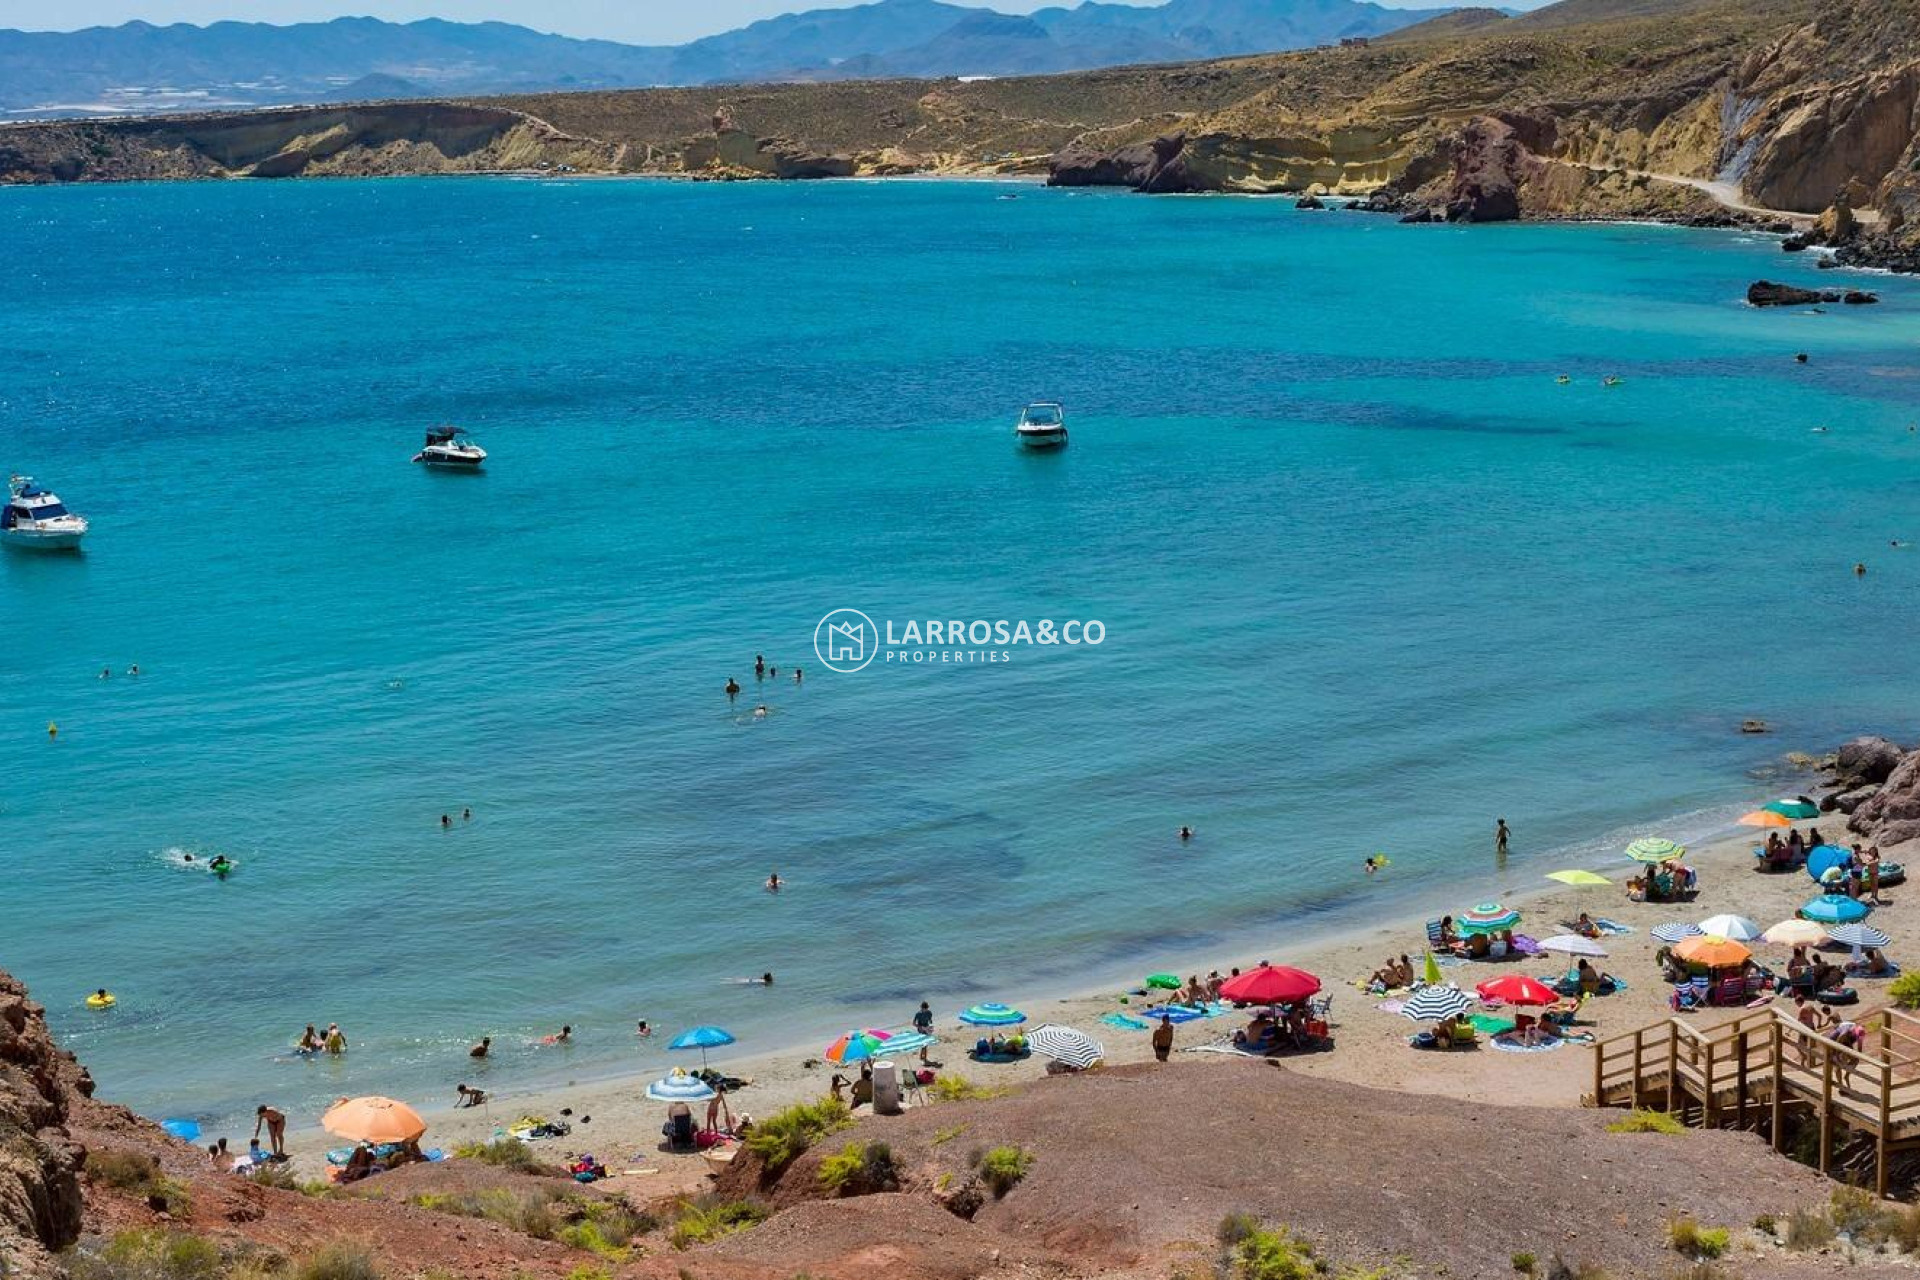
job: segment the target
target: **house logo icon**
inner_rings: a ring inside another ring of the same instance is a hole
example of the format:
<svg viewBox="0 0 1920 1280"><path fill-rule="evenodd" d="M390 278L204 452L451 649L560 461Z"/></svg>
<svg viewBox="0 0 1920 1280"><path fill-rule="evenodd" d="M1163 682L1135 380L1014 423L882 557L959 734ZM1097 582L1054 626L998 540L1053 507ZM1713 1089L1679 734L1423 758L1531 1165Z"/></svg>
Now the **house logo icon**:
<svg viewBox="0 0 1920 1280"><path fill-rule="evenodd" d="M838 609L824 616L816 627L813 640L817 656L827 668L841 672L853 672L862 669L872 661L879 648L880 634L872 619L862 612L854 609Z"/></svg>

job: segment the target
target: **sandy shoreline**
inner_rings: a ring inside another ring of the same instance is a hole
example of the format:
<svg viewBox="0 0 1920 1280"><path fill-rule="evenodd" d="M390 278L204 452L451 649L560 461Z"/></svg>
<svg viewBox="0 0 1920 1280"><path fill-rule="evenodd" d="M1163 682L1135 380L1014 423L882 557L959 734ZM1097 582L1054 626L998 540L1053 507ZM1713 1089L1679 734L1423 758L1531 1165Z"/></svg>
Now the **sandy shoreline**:
<svg viewBox="0 0 1920 1280"><path fill-rule="evenodd" d="M1497 896L1525 913L1519 932L1544 940L1582 910L1633 927L1632 935L1604 940L1610 956L1597 964L1627 981L1626 991L1589 1002L1581 1027L1603 1039L1668 1016L1667 990L1654 967L1651 926L1674 919L1695 921L1723 911L1751 916L1764 927L1789 917L1815 890L1805 874L1761 875L1752 870L1753 832L1740 832L1695 845L1688 861L1700 872L1700 893L1692 904L1631 904L1624 883L1634 866L1619 856L1593 866L1617 882L1612 887L1570 888L1543 879L1546 868L1529 865L1472 877L1476 892L1464 895L1440 885L1423 895L1424 909L1315 940L1276 944L1259 953L1186 958L1182 974L1274 960L1319 974L1333 1000L1334 1050L1280 1059L1291 1070L1387 1089L1437 1093L1489 1103L1577 1106L1592 1059L1578 1044L1526 1055L1483 1048L1470 1054L1421 1054L1405 1046L1413 1024L1355 985L1388 958L1406 952L1418 960L1425 943L1424 921ZM647 1168L668 1174L661 1185L702 1174L702 1160L659 1152L663 1106L643 1098L644 1085L676 1066L698 1066L698 1054L666 1052L666 1030L647 1041L637 1041L632 1071L564 1086L498 1090L484 1111L420 1106L431 1126L427 1145L447 1149L494 1137L524 1113L552 1118L571 1108L572 1135L534 1144L555 1158L589 1150L615 1169ZM729 1099L733 1112L764 1116L784 1106L823 1095L835 1068L819 1061L825 1038L818 1044L797 1044L753 1053L713 1052L713 1065L753 1083ZM1102 1024L1101 1015L1124 1010L1120 985L1108 985L1064 997L1012 992L1008 998L1029 1015L1029 1026L1051 1021L1077 1027L1101 1039L1113 1064L1151 1060L1147 1033ZM965 1056L978 1033L954 1021L954 1010L936 1010L941 1045L930 1051L934 1062L979 1084L1012 1084L1041 1076L1044 1061L980 1066ZM1563 961L1550 959L1458 964L1446 968L1446 979L1468 989L1486 978L1516 971L1544 977L1566 968ZM326 1148L338 1144L314 1127L290 1132L289 1150L303 1175L319 1173ZM1227 1017L1187 1023L1177 1029L1177 1051L1227 1037L1242 1020ZM1888 891L1876 923L1888 929L1888 911L1897 919L1905 886ZM1800 827L1822 826L1831 839L1843 834L1844 818L1835 813ZM1760 943L1755 952L1762 961L1784 958L1784 950ZM1861 981L1862 1002L1872 1004L1882 983ZM1704 1023L1727 1015L1713 1011L1690 1016ZM897 1017L903 1023L913 1008L904 1004Z"/></svg>

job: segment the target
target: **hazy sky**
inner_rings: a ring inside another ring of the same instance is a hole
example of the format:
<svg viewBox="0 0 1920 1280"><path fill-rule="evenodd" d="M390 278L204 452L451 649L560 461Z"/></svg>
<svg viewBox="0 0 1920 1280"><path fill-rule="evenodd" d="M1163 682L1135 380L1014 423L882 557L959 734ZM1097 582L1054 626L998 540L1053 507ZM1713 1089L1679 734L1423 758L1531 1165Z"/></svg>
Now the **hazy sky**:
<svg viewBox="0 0 1920 1280"><path fill-rule="evenodd" d="M0 26L32 30L69 30L92 25L114 25L138 18L155 23L243 20L281 23L330 19L345 14L366 14L399 21L436 17L465 21L496 19L573 36L610 38L636 43L675 43L781 13L817 7L837 7L837 0L538 0L313 0L0 0ZM988 6L1008 12L1025 12L1068 0L995 0ZM1390 7L1439 7L1464 0L1376 0ZM1525 0L1515 7L1533 7Z"/></svg>

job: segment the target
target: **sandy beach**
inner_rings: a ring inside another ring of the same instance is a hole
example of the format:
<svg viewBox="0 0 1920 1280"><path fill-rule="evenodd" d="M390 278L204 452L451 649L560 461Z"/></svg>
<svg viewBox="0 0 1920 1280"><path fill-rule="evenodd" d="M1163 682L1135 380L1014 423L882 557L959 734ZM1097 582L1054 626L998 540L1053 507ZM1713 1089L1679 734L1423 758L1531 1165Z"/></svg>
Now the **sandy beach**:
<svg viewBox="0 0 1920 1280"><path fill-rule="evenodd" d="M1493 897L1524 912L1519 932L1541 940L1559 933L1582 911L1628 926L1633 933L1601 940L1609 955L1597 965L1627 982L1626 990L1588 1001L1578 1028L1602 1040L1668 1016L1668 992L1652 961L1660 945L1649 930L1668 920L1697 921L1724 911L1748 916L1765 927L1792 916L1815 892L1805 873L1763 875L1753 870L1754 835L1745 831L1691 848L1687 862L1699 871L1699 893L1691 904L1650 904L1629 902L1625 882L1636 867L1624 859L1598 869L1615 884L1573 889L1548 881L1536 867L1487 874L1477 895L1457 901L1435 900L1426 912L1386 921L1326 942L1289 946L1282 940L1261 954L1218 956L1201 969L1247 967L1266 961L1304 968L1320 976L1332 1005L1333 1049L1278 1058L1293 1070L1348 1083L1491 1103L1577 1107L1590 1078L1592 1055L1576 1042L1543 1052L1509 1053L1485 1045L1471 1053L1423 1054L1405 1044L1415 1025L1358 985L1387 959L1406 952L1418 965L1425 945L1424 921ZM643 1098L645 1084L676 1067L698 1067L698 1054L666 1051L670 1030L636 1043L632 1075L558 1088L496 1091L485 1109L421 1108L431 1124L428 1145L448 1150L496 1137L523 1114L558 1119L570 1107L573 1133L534 1144L555 1157L590 1151L616 1169L647 1178L649 1191L696 1184L707 1171L702 1158L661 1152L662 1105ZM712 1052L713 1065L752 1083L728 1099L733 1112L760 1116L824 1094L836 1068L820 1060L827 1036L819 1043L754 1053ZM1018 993L1010 1000L1029 1015L1029 1027L1046 1021L1077 1027L1103 1041L1110 1065L1151 1061L1148 1034L1101 1023L1101 1017L1148 1003L1112 987L1062 997ZM1045 1060L985 1065L969 1061L967 1051L980 1032L957 1023L949 1009L935 1023L943 1043L929 1052L938 1069L984 1085L1013 1085L1042 1076ZM1445 979L1467 990L1491 977L1516 972L1549 979L1567 968L1564 958L1449 963ZM1178 1026L1175 1055L1183 1060L1212 1059L1196 1047L1224 1039L1245 1019L1231 1015ZM318 1175L331 1140L316 1128L292 1131L288 1148L302 1174ZM1886 891L1874 923L1897 936L1903 886ZM1841 839L1845 818L1836 814L1796 825ZM1765 964L1785 963L1786 949L1759 942L1755 954ZM1865 1004L1876 1003L1884 981L1856 980ZM1702 1025L1730 1015L1726 1009L1686 1015Z"/></svg>

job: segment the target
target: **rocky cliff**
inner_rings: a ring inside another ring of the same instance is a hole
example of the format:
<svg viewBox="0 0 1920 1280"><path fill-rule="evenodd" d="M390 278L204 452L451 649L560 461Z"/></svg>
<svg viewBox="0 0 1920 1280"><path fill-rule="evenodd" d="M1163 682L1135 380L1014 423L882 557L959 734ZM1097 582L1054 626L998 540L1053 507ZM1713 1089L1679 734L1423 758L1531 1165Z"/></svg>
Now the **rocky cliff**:
<svg viewBox="0 0 1920 1280"><path fill-rule="evenodd" d="M85 1155L66 1129L73 1100L91 1095L93 1082L70 1055L58 1050L46 1028L41 1007L28 1001L24 987L0 971L0 1275L33 1277L58 1275L50 1254L74 1243L81 1233L83 1201L79 1175Z"/></svg>

